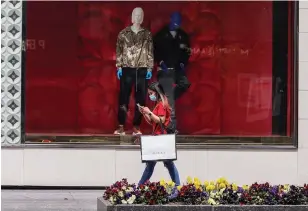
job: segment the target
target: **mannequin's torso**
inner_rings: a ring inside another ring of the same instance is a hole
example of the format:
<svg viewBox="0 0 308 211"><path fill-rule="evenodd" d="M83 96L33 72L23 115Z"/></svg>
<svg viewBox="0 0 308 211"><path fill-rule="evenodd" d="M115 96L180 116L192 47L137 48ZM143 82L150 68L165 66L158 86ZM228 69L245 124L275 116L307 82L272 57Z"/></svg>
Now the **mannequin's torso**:
<svg viewBox="0 0 308 211"><path fill-rule="evenodd" d="M136 68L142 67L152 69L154 64L153 57L153 46L152 35L150 31L142 27L141 26L143 19L144 14L142 8L135 8L132 13L132 25L125 28L121 31L118 36L118 40L116 46L116 67L123 67Z"/></svg>
<svg viewBox="0 0 308 211"><path fill-rule="evenodd" d="M169 26L165 26L156 34L154 38L154 43L157 45L153 47L156 52L156 62L158 63L163 60L167 67L178 67L179 64L182 63L186 66L187 60L188 56L189 58L189 53L186 48L188 47L189 49L189 39L188 35L185 31L181 29L173 30L170 29Z"/></svg>
<svg viewBox="0 0 308 211"><path fill-rule="evenodd" d="M152 36L150 31L146 29L141 27L137 31L131 26L129 26L122 30L121 30L118 36L116 55L117 55L116 60L117 61L116 66L125 67L135 68L140 67L153 68L154 63L153 59L153 54L152 50L153 46L152 40Z"/></svg>

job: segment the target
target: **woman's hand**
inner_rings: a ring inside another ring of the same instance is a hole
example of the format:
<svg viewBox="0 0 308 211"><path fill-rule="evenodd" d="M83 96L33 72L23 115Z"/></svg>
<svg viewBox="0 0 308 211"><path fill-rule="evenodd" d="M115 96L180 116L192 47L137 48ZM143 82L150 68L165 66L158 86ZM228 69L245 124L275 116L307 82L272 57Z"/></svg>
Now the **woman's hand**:
<svg viewBox="0 0 308 211"><path fill-rule="evenodd" d="M140 112L140 113L144 114L143 109L144 108L140 106L139 108L138 106L138 108Z"/></svg>
<svg viewBox="0 0 308 211"><path fill-rule="evenodd" d="M145 114L150 114L151 112L151 110L147 107L143 107L142 110Z"/></svg>

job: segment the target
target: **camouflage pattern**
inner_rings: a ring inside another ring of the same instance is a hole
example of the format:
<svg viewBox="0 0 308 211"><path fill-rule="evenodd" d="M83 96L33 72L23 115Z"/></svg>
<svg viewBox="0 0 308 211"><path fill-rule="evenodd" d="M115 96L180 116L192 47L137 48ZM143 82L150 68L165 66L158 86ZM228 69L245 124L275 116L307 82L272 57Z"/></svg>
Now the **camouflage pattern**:
<svg viewBox="0 0 308 211"><path fill-rule="evenodd" d="M137 34L132 31L131 27L127 27L119 33L116 45L116 67L122 67L139 68L144 67L153 69L154 64L153 40L151 32L149 30L142 28Z"/></svg>

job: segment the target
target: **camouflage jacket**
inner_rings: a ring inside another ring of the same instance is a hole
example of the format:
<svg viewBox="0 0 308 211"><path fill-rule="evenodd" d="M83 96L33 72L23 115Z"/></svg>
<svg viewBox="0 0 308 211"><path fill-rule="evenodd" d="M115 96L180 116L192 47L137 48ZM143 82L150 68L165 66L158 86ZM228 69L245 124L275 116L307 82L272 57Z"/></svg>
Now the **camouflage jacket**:
<svg viewBox="0 0 308 211"><path fill-rule="evenodd" d="M127 67L136 68L140 67L153 68L154 63L153 41L151 33L149 30L142 28L137 34L132 31L131 27L127 27L119 33L116 45L116 67Z"/></svg>

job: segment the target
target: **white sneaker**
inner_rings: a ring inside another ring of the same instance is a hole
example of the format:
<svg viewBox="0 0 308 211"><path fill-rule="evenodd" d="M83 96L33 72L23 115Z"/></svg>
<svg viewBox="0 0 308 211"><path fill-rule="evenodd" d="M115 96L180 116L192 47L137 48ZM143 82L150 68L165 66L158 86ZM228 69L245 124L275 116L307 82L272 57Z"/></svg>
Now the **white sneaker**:
<svg viewBox="0 0 308 211"><path fill-rule="evenodd" d="M133 135L132 133L133 136L142 135L142 133L139 128L135 127L133 129Z"/></svg>
<svg viewBox="0 0 308 211"><path fill-rule="evenodd" d="M117 130L114 131L114 135L125 135L124 127L123 126L119 126Z"/></svg>

